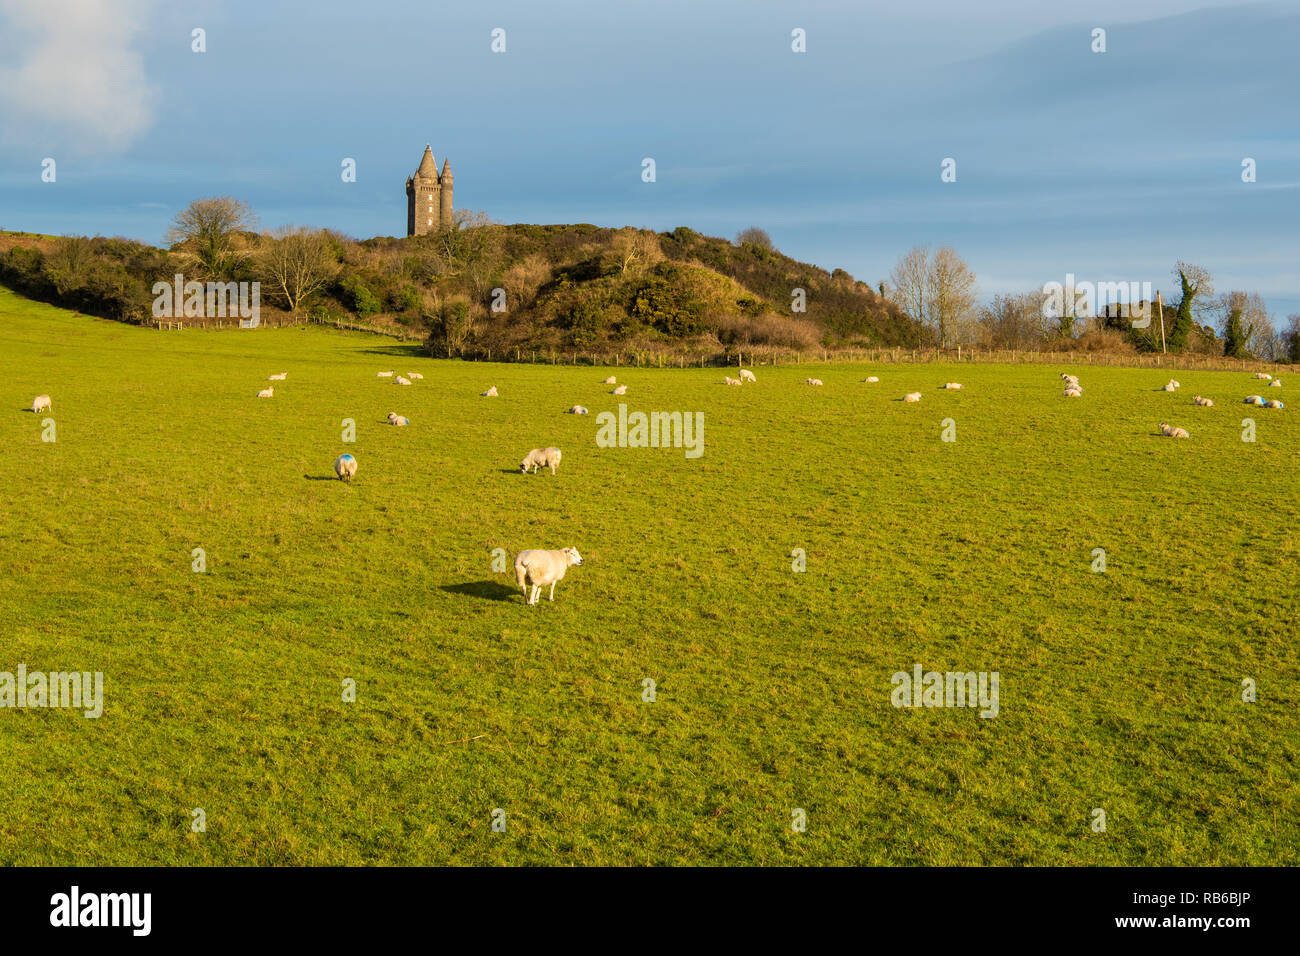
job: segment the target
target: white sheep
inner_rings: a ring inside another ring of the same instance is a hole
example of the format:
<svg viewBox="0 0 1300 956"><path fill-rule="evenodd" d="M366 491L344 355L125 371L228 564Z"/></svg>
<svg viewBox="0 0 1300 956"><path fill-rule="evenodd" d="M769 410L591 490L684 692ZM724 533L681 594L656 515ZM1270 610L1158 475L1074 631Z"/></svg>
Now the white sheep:
<svg viewBox="0 0 1300 956"><path fill-rule="evenodd" d="M602 384L609 385L613 385L617 384L616 377L611 375L607 377L603 380Z"/></svg>
<svg viewBox="0 0 1300 956"><path fill-rule="evenodd" d="M732 378L728 376L724 376L725 385L730 386L740 386L744 383L739 379Z"/></svg>
<svg viewBox="0 0 1300 956"><path fill-rule="evenodd" d="M419 373L408 373L407 376L409 379L416 380L421 380L425 377Z"/></svg>
<svg viewBox="0 0 1300 956"><path fill-rule="evenodd" d="M1265 401L1262 396L1256 395L1249 395L1243 401L1244 403L1259 406L1264 405Z"/></svg>
<svg viewBox="0 0 1300 956"><path fill-rule="evenodd" d="M823 382L819 379L813 378L806 379L806 384L813 386L822 386Z"/></svg>
<svg viewBox="0 0 1300 956"><path fill-rule="evenodd" d="M742 382L757 382L753 372L743 368L739 370L739 377Z"/></svg>
<svg viewBox="0 0 1300 956"><path fill-rule="evenodd" d="M619 385L611 391L611 394L619 396L627 394L627 385Z"/></svg>
<svg viewBox="0 0 1300 956"><path fill-rule="evenodd" d="M257 397L262 398L269 398L273 397L273 387L267 387L259 392Z"/></svg>
<svg viewBox="0 0 1300 956"><path fill-rule="evenodd" d="M269 376L268 381L282 381L287 379L287 373L277 373Z"/></svg>
<svg viewBox="0 0 1300 956"><path fill-rule="evenodd" d="M339 456L334 463L334 469L337 475L341 480L350 481L355 474L357 469L357 460L351 455L346 453Z"/></svg>
<svg viewBox="0 0 1300 956"><path fill-rule="evenodd" d="M1159 426L1164 436L1168 437L1185 439L1190 437L1188 432L1182 428L1169 425L1162 422Z"/></svg>
<svg viewBox="0 0 1300 956"><path fill-rule="evenodd" d="M576 548L567 547L561 550L526 550L519 553L515 560L516 579L529 605L535 605L540 597L541 587L550 584L550 601L554 600L555 584L563 579L569 566L580 566L583 561ZM530 595L528 584L533 588Z"/></svg>
<svg viewBox="0 0 1300 956"><path fill-rule="evenodd" d="M50 396L47 394L38 395L33 401L32 406L32 413L38 413L41 411L48 411L52 410L52 404Z"/></svg>
<svg viewBox="0 0 1300 956"><path fill-rule="evenodd" d="M391 412L388 415L388 420L390 424L398 426L409 426L409 420L405 417L396 415L398 414Z"/></svg>
<svg viewBox="0 0 1300 956"><path fill-rule="evenodd" d="M942 387L943 389L952 390L959 390L964 387L959 383L948 382L950 383L945 383Z"/></svg>
<svg viewBox="0 0 1300 956"><path fill-rule="evenodd" d="M1269 400L1264 403L1264 407L1275 409L1283 409L1284 407L1283 402L1276 400Z"/></svg>
<svg viewBox="0 0 1300 956"><path fill-rule="evenodd" d="M919 392L913 392L904 396L904 402L911 403L919 402L923 395Z"/></svg>
<svg viewBox="0 0 1300 956"><path fill-rule="evenodd" d="M568 414L583 415L589 414L588 409L585 407L578 405L570 407L567 411Z"/></svg>
<svg viewBox="0 0 1300 956"><path fill-rule="evenodd" d="M1280 379L1275 379L1269 382L1269 387L1281 387L1282 383L1281 383Z"/></svg>
<svg viewBox="0 0 1300 956"><path fill-rule="evenodd" d="M1175 391L1178 386L1173 380L1165 384L1160 390L1167 392L1171 392Z"/></svg>
<svg viewBox="0 0 1300 956"><path fill-rule="evenodd" d="M1272 376L1270 374L1262 372L1258 372L1253 376L1259 380L1263 380L1267 381L1272 379Z"/></svg>
<svg viewBox="0 0 1300 956"><path fill-rule="evenodd" d="M870 376L863 380L867 383L879 383L879 378L875 376Z"/></svg>
<svg viewBox="0 0 1300 956"><path fill-rule="evenodd" d="M480 395L483 397L498 397L496 386L492 386Z"/></svg>
<svg viewBox="0 0 1300 956"><path fill-rule="evenodd" d="M1082 389L1076 386L1068 386L1064 391L1064 397L1070 398L1071 397L1075 398L1082 397Z"/></svg>
<svg viewBox="0 0 1300 956"><path fill-rule="evenodd" d="M394 371L390 370L388 371L382 371L377 373L377 377L391 377L394 375Z"/></svg>
<svg viewBox="0 0 1300 956"><path fill-rule="evenodd" d="M1169 384L1173 385L1175 389L1181 388L1181 383L1176 380L1171 379Z"/></svg>
<svg viewBox="0 0 1300 956"><path fill-rule="evenodd" d="M409 386L412 384L411 380L402 376L397 376L395 380L395 384L401 386Z"/></svg>
<svg viewBox="0 0 1300 956"><path fill-rule="evenodd" d="M555 447L548 447L544 449L532 449L520 464L521 473L527 473L531 470L535 474L539 467L549 467L553 476L561 461L562 455L561 450Z"/></svg>
<svg viewBox="0 0 1300 956"><path fill-rule="evenodd" d="M1196 395L1193 399L1194 404L1204 407L1214 407L1214 403L1211 399Z"/></svg>

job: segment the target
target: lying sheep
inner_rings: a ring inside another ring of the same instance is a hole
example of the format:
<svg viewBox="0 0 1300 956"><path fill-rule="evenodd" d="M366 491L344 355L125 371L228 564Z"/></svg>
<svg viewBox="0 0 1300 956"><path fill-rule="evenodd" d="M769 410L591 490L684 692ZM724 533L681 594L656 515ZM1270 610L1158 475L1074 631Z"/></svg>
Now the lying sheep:
<svg viewBox="0 0 1300 956"><path fill-rule="evenodd" d="M813 386L822 386L823 382L819 379L813 378L806 379L806 384Z"/></svg>
<svg viewBox="0 0 1300 956"><path fill-rule="evenodd" d="M497 390L495 386L488 387L490 388L481 394L482 397L498 397Z"/></svg>
<svg viewBox="0 0 1300 956"><path fill-rule="evenodd" d="M910 403L919 402L923 396L918 392L913 392L904 396L904 402Z"/></svg>
<svg viewBox="0 0 1300 956"><path fill-rule="evenodd" d="M1270 380L1273 378L1270 374L1262 372L1258 372L1253 376L1259 380Z"/></svg>
<svg viewBox="0 0 1300 956"><path fill-rule="evenodd" d="M869 376L863 381L869 383L879 383L879 378L875 376Z"/></svg>
<svg viewBox="0 0 1300 956"><path fill-rule="evenodd" d="M33 400L32 407L32 412L35 413L52 410L52 405L50 397L47 393L38 396Z"/></svg>
<svg viewBox="0 0 1300 956"><path fill-rule="evenodd" d="M1082 397L1082 389L1076 386L1069 386L1064 391L1064 397Z"/></svg>
<svg viewBox="0 0 1300 956"><path fill-rule="evenodd" d="M390 412L388 415L388 420L390 424L398 426L405 426L409 425L409 419L402 416L398 416L396 413Z"/></svg>
<svg viewBox="0 0 1300 956"><path fill-rule="evenodd" d="M750 371L743 368L739 370L739 377L742 382L757 382L754 374Z"/></svg>
<svg viewBox="0 0 1300 956"><path fill-rule="evenodd" d="M553 601L555 584L563 579L569 566L580 566L583 560L575 548L567 547L561 550L526 550L519 553L515 560L516 579L529 605L536 605L542 586L550 584L550 595L549 600ZM530 595L529 584L532 590Z"/></svg>
<svg viewBox="0 0 1300 956"><path fill-rule="evenodd" d="M391 377L394 375L394 371L390 370L388 371L384 371L377 373L377 377Z"/></svg>
<svg viewBox="0 0 1300 956"><path fill-rule="evenodd" d="M280 373L269 376L268 381L282 381L287 379L287 373Z"/></svg>
<svg viewBox="0 0 1300 956"><path fill-rule="evenodd" d="M1202 397L1198 395L1193 398L1194 404L1205 407L1213 407L1215 403L1211 399Z"/></svg>
<svg viewBox="0 0 1300 956"><path fill-rule="evenodd" d="M273 397L273 387L267 387L259 392L257 397L262 398L269 398Z"/></svg>
<svg viewBox="0 0 1300 956"><path fill-rule="evenodd" d="M1262 396L1256 395L1248 396L1243 400L1245 404L1260 406L1264 405L1265 401Z"/></svg>
<svg viewBox="0 0 1300 956"><path fill-rule="evenodd" d="M1177 387L1176 383L1171 380L1159 390L1167 392L1171 392L1175 391Z"/></svg>
<svg viewBox="0 0 1300 956"><path fill-rule="evenodd" d="M1284 407L1283 402L1276 400L1269 400L1264 403L1264 407L1275 409L1283 409Z"/></svg>
<svg viewBox="0 0 1300 956"><path fill-rule="evenodd" d="M743 384L741 380L732 378L728 376L724 376L725 385L730 386L740 386Z"/></svg>
<svg viewBox="0 0 1300 956"><path fill-rule="evenodd" d="M945 383L941 388L948 390L959 390L964 387L959 383L951 383Z"/></svg>
<svg viewBox="0 0 1300 956"><path fill-rule="evenodd" d="M1181 438L1185 439L1190 437L1188 432L1182 428L1169 425L1162 422L1159 426L1163 435L1167 437L1177 438Z"/></svg>
<svg viewBox="0 0 1300 956"><path fill-rule="evenodd" d="M548 447L544 449L532 449L520 464L521 473L527 473L531 470L535 474L539 467L549 467L553 476L561 460L562 454L559 448L553 447Z"/></svg>
<svg viewBox="0 0 1300 956"><path fill-rule="evenodd" d="M1273 380L1269 382L1269 387L1281 387L1282 383L1278 378Z"/></svg>
<svg viewBox="0 0 1300 956"><path fill-rule="evenodd" d="M588 409L579 405L571 406L567 411L568 414L583 415L589 414Z"/></svg>
<svg viewBox="0 0 1300 956"><path fill-rule="evenodd" d="M611 394L620 396L626 394L627 390L627 385L619 385L611 391Z"/></svg>
<svg viewBox="0 0 1300 956"><path fill-rule="evenodd" d="M402 376L397 376L395 380L395 384L408 386L412 384L411 380Z"/></svg>
<svg viewBox="0 0 1300 956"><path fill-rule="evenodd" d="M604 379L602 384L609 385L613 385L617 384L615 376L609 376Z"/></svg>
<svg viewBox="0 0 1300 956"><path fill-rule="evenodd" d="M1171 379L1169 384L1173 385L1175 389L1181 388L1181 383L1176 380Z"/></svg>
<svg viewBox="0 0 1300 956"><path fill-rule="evenodd" d="M422 380L424 376L419 373L408 373L407 378L414 380Z"/></svg>
<svg viewBox="0 0 1300 956"><path fill-rule="evenodd" d="M357 461L351 454L343 454L338 457L334 464L334 469L337 475L341 480L350 481L355 474L357 469Z"/></svg>

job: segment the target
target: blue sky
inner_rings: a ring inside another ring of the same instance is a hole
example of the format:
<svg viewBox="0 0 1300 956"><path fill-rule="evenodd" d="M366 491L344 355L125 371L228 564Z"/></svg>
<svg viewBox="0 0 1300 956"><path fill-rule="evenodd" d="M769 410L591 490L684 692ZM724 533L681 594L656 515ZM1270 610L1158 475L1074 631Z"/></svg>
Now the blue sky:
<svg viewBox="0 0 1300 956"><path fill-rule="evenodd" d="M1183 258L1209 267L1219 288L1259 291L1278 318L1300 310L1300 57L1300 3L1197 5L1166 0L1058 4L1020 0L918 0L905 4L730 2L348 2L100 0L0 0L0 227L55 233L102 233L159 242L171 217L194 197L231 193L251 203L266 228L292 223L328 226L359 237L402 234L405 222L404 180L429 142L439 163L450 155L459 207L481 210L501 222L588 222L669 229L681 225L724 237L758 224L789 254L876 283L913 244L954 244L977 274L982 294L1029 290L1071 272L1083 280L1150 281L1169 295L1172 263ZM358 182L341 182L340 161L356 159ZM1107 53L1089 50L1095 27L1107 29ZM206 29L207 53L190 52L194 27ZM1257 160L1257 183L1240 181L1244 157ZM793 28L807 31L807 53L790 51ZM57 160L57 182L39 179L45 156ZM940 163L955 158L957 182L940 182ZM491 53L490 32L505 29L507 52ZM655 184L640 180L644 156L658 164Z"/></svg>

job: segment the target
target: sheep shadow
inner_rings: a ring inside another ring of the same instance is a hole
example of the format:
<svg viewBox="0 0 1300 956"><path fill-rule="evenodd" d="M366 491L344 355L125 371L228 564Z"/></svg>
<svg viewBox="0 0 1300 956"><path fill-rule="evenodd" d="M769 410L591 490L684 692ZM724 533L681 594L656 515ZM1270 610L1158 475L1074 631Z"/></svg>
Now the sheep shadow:
<svg viewBox="0 0 1300 956"><path fill-rule="evenodd" d="M328 475L312 475L304 474L303 479L311 481L340 481L337 475L332 474Z"/></svg>
<svg viewBox="0 0 1300 956"><path fill-rule="evenodd" d="M448 593L499 601L504 601L523 596L519 590L494 580L468 582L441 586L441 590Z"/></svg>

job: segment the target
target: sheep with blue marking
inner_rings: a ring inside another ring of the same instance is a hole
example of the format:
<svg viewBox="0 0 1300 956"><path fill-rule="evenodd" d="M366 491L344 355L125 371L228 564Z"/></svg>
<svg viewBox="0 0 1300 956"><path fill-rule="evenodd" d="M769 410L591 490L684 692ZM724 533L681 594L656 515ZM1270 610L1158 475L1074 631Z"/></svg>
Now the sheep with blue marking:
<svg viewBox="0 0 1300 956"><path fill-rule="evenodd" d="M339 455L334 464L334 469L340 480L350 481L357 471L357 460L350 454L346 454Z"/></svg>

